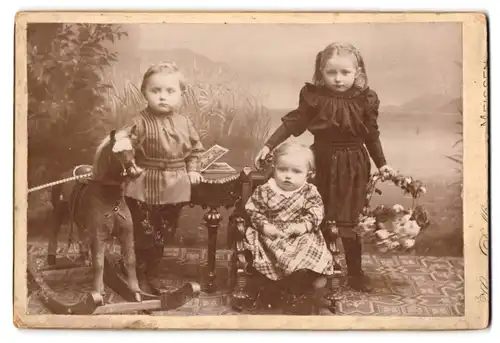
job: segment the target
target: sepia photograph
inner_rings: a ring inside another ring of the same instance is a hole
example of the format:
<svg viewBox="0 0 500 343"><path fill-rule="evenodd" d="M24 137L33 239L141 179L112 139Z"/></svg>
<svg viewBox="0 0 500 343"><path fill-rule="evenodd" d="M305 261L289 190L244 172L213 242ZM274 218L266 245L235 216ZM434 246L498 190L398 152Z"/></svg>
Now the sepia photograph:
<svg viewBox="0 0 500 343"><path fill-rule="evenodd" d="M204 328L224 316L223 328L294 328L289 320L311 318L302 328L349 329L351 320L363 318L356 328L442 328L467 328L487 326L489 312L486 106L486 19L479 14L463 14L456 17L398 17L339 16L338 21L311 14L307 18L266 15L207 15L150 15L102 15L32 13L19 14L16 41L16 94L16 142L16 167L23 170L24 180L16 183L16 271L14 323L20 327L159 328ZM98 322L103 316L117 321ZM255 324L237 321L242 316Z"/></svg>

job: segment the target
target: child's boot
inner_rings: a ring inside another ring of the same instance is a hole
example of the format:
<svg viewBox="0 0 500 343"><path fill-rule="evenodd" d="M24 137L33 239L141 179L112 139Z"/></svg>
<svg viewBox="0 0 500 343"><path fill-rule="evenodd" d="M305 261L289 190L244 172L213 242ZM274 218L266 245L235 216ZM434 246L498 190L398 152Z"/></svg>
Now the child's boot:
<svg viewBox="0 0 500 343"><path fill-rule="evenodd" d="M362 270L362 247L361 243L358 239L352 238L342 238L342 243L344 248L347 267L347 273L348 285L353 289L357 291L364 292L371 292L370 281L368 277L364 273Z"/></svg>
<svg viewBox="0 0 500 343"><path fill-rule="evenodd" d="M144 293L152 294L152 290L148 281L147 274L147 261L148 263L147 255L148 251L143 249L139 250L136 250L136 271L140 290L141 289Z"/></svg>
<svg viewBox="0 0 500 343"><path fill-rule="evenodd" d="M327 279L323 276L319 276L313 283L313 293L312 297L313 303L313 315L330 315L335 314L336 310L336 304L334 300L328 298L329 291L327 287Z"/></svg>
<svg viewBox="0 0 500 343"><path fill-rule="evenodd" d="M327 282L327 278L309 270L301 270L294 273L288 281L290 291L287 310L286 310L292 314L301 315L330 315L335 312L334 304L327 297L328 293Z"/></svg>
<svg viewBox="0 0 500 343"><path fill-rule="evenodd" d="M153 294L156 295L160 295L164 287L161 281L160 275L159 270L160 272L160 267L163 255L164 247L155 247L150 250L150 258L148 259L147 272L147 279Z"/></svg>

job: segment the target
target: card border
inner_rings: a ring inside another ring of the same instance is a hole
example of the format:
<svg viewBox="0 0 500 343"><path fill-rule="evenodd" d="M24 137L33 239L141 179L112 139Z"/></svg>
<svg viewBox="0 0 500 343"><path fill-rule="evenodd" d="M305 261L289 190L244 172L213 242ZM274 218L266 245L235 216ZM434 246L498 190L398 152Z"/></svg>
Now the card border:
<svg viewBox="0 0 500 343"><path fill-rule="evenodd" d="M159 11L155 12L79 11L57 11L45 12L27 11L17 13L15 20L15 132L14 223L14 326L21 328L36 328L137 329L212 329L289 330L407 330L482 329L488 327L490 318L489 291L481 287L481 278L489 279L489 257L481 252L479 244L490 224L481 217L481 205L487 206L489 181L488 168L488 139L487 125L482 125L489 113L485 106L488 100L489 83L482 70L488 67L487 18L484 13L476 12L445 13L427 12L179 12ZM409 317L349 316L307 317L297 316L250 316L156 317L136 315L100 316L26 315L26 270L27 150L26 130L27 126L26 45L26 26L30 22L139 23L299 23L309 24L332 23L357 23L462 22L463 44L463 76L464 164L463 195L464 215L465 313L464 317ZM483 293L489 301L480 301Z"/></svg>

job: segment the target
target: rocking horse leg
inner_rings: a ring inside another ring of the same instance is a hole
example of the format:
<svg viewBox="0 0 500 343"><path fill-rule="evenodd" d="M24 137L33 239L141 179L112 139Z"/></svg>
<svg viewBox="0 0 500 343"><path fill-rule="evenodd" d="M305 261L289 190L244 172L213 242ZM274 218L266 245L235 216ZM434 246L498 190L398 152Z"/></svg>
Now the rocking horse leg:
<svg viewBox="0 0 500 343"><path fill-rule="evenodd" d="M147 214L144 208L141 207L140 202L132 198L124 197L132 219L134 248L136 264L136 274L141 292L148 294L153 294L147 278L147 268L150 261L149 255L151 247L148 241L150 238L145 233L146 229L144 225L143 225L147 218Z"/></svg>
<svg viewBox="0 0 500 343"><path fill-rule="evenodd" d="M56 261L57 249L58 244L57 239L66 211L64 211L68 209L68 202L61 200L62 189L62 185L57 185L51 188L51 201L53 209L52 214L52 225L51 230L49 234L48 251L47 261L49 265L55 265Z"/></svg>
<svg viewBox="0 0 500 343"><path fill-rule="evenodd" d="M93 286L95 292L102 295L105 293L104 284L104 268L105 248L105 244L97 235L93 238L92 247L92 256L94 273Z"/></svg>
<svg viewBox="0 0 500 343"><path fill-rule="evenodd" d="M121 231L121 240L122 254L124 258L124 266L125 268L128 286L133 293L134 291L137 302L141 300L139 293L141 292L137 276L136 267L136 258L134 248L133 228L130 224L130 226L124 226Z"/></svg>
<svg viewBox="0 0 500 343"><path fill-rule="evenodd" d="M58 243L58 236L63 220L63 212L61 208L62 206L59 201L55 206L52 213L52 225L51 230L49 236L47 261L49 265L56 265L56 259Z"/></svg>
<svg viewBox="0 0 500 343"><path fill-rule="evenodd" d="M85 229L83 226L77 224L73 224L77 226L78 234L79 255L84 265L89 266L91 265L90 260L89 247L91 243L90 237L86 234Z"/></svg>

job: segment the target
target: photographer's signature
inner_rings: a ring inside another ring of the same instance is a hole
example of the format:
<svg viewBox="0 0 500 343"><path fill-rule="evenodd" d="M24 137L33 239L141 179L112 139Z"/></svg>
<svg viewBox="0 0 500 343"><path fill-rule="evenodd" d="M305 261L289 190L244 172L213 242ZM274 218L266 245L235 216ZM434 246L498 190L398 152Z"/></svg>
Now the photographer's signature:
<svg viewBox="0 0 500 343"><path fill-rule="evenodd" d="M480 289L480 294L475 298L479 302L487 302L489 295L489 282L488 278L484 276L479 276L478 281L480 284L479 291ZM479 248L481 252L484 256L488 257L489 251L489 237L487 228L481 227L481 235L479 241ZM481 216L484 221L488 226L488 210L486 206L481 205Z"/></svg>

